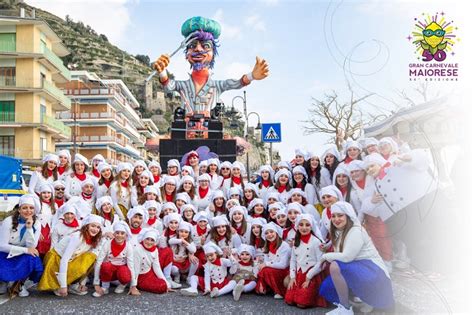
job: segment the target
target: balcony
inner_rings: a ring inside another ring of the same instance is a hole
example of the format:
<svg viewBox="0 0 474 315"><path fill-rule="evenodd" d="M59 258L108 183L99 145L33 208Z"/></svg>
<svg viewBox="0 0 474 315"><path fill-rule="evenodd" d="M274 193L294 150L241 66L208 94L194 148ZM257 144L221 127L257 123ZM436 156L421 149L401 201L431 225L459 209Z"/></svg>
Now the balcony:
<svg viewBox="0 0 474 315"><path fill-rule="evenodd" d="M63 94L62 90L58 88L51 82L46 80L42 80L36 83L33 79L28 79L22 78L18 81L16 75L0 75L0 91L6 92L17 93L40 93L51 102L55 111L62 111L69 110L71 106L71 100Z"/></svg>
<svg viewBox="0 0 474 315"><path fill-rule="evenodd" d="M71 135L71 128L67 126L62 122L52 117L45 115L42 118L42 124L48 127L57 137L58 138L69 139Z"/></svg>
<svg viewBox="0 0 474 315"><path fill-rule="evenodd" d="M53 71L53 78L57 81L61 83L65 83L71 80L71 75L69 70L64 66L63 61L48 48L46 46L42 46L42 51L44 58L40 58L40 62L49 68ZM52 69L50 68L55 67Z"/></svg>
<svg viewBox="0 0 474 315"><path fill-rule="evenodd" d="M56 115L57 119L61 119L67 121L76 119L77 120L102 120L106 121L113 120L117 122L120 127L124 127L126 123L125 120L115 113L113 112L86 112L80 113L62 112L58 112Z"/></svg>
<svg viewBox="0 0 474 315"><path fill-rule="evenodd" d="M26 127L39 128L53 134L53 137L60 139L69 139L71 135L71 129L65 125L61 122L52 117L45 115L42 116L40 122L31 121L27 121L16 116L15 112L7 111L0 111L0 127L9 127L13 128Z"/></svg>

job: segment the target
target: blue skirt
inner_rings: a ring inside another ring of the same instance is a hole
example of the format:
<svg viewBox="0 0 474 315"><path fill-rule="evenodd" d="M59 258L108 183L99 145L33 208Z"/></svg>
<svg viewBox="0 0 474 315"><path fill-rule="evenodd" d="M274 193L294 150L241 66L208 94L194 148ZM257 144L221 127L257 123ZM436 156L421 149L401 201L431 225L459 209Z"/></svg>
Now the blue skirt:
<svg viewBox="0 0 474 315"><path fill-rule="evenodd" d="M43 267L41 259L39 257L35 257L28 254L24 254L10 258L7 258L8 254L0 251L0 281L4 282L13 281L20 281L28 279L28 278L35 283L38 283L42 275L43 271Z"/></svg>
<svg viewBox="0 0 474 315"><path fill-rule="evenodd" d="M391 281L386 275L384 271L370 260L360 260L347 263L336 261L347 284L352 293L367 304L375 308L382 309L391 309L394 305L394 299ZM331 276L328 276L321 285L320 290L320 294L327 300L332 303L339 303L339 298L333 282Z"/></svg>

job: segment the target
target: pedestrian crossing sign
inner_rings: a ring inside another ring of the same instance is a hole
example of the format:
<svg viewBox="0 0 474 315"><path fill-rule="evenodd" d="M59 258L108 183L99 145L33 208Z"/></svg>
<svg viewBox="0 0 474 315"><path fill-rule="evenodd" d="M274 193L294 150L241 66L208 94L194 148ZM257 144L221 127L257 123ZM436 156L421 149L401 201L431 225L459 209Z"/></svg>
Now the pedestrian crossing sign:
<svg viewBox="0 0 474 315"><path fill-rule="evenodd" d="M267 124L262 124L262 142L281 142L281 123L269 123Z"/></svg>

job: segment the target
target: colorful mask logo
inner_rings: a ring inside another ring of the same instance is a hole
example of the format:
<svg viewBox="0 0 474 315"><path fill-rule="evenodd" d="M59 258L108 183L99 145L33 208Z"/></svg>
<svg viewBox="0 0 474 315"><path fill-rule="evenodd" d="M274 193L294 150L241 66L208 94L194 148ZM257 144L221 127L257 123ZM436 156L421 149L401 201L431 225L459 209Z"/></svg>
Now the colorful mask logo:
<svg viewBox="0 0 474 315"><path fill-rule="evenodd" d="M453 21L446 20L444 12L438 13L438 12L433 16L423 13L421 18L414 18L415 22L415 28L407 38L410 41L416 46L416 53L422 61L428 62L434 60L440 62L445 60L448 54L454 55L455 54L453 49L455 44L461 40L453 32L459 29L453 25Z"/></svg>

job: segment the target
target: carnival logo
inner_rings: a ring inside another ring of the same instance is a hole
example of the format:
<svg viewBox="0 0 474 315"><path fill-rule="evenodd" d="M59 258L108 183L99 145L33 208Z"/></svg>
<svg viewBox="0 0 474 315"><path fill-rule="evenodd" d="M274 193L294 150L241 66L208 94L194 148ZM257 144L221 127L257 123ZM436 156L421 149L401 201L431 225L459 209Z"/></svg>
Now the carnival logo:
<svg viewBox="0 0 474 315"><path fill-rule="evenodd" d="M433 80L434 77L437 80L457 80L458 74L458 63L445 63L444 60L453 61L455 54L454 47L460 40L455 33L459 28L454 25L454 21L447 19L444 12L438 12L434 15L423 13L421 18L415 17L415 22L413 30L407 38L415 47L415 54L421 63L410 63L409 70L410 80L415 80L423 78Z"/></svg>

